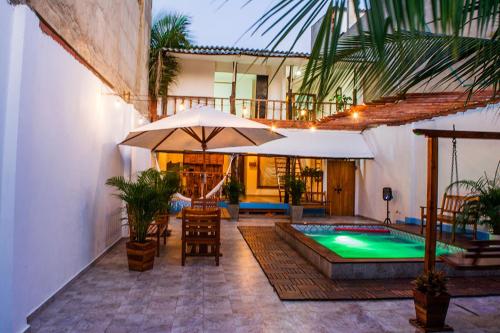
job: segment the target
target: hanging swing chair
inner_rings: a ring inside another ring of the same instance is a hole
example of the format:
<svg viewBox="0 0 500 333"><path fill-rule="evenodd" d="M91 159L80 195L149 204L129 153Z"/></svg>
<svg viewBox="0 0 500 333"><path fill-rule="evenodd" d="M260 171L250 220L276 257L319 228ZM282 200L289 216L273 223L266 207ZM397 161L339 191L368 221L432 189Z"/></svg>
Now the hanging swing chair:
<svg viewBox="0 0 500 333"><path fill-rule="evenodd" d="M438 210L437 215L437 220L439 223L440 233L440 237L442 240L443 232L443 223L451 224L452 228L452 242L455 242L457 222L460 220L463 228L463 233L465 231L466 224L473 224L473 239L476 240L477 228L477 217L470 214L467 216L463 216L462 212L465 202L469 200L474 200L474 197L460 195L460 190L458 182L459 178L458 173L458 165L457 142L456 138L452 137L452 153L451 162L450 183L443 195L441 206ZM421 205L421 225L420 232L422 235L427 219L427 208ZM455 125L453 125L453 131L455 131Z"/></svg>

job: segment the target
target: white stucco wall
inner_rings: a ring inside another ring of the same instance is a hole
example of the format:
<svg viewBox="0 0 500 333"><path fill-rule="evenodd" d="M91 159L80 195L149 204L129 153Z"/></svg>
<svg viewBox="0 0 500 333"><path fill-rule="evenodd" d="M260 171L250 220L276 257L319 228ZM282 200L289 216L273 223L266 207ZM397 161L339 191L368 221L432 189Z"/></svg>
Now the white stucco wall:
<svg viewBox="0 0 500 333"><path fill-rule="evenodd" d="M200 61L189 59L178 59L180 66L180 73L177 77L175 83L169 87L168 95L185 96L198 96L209 97L213 96L214 88L213 89L215 66L215 62L207 61Z"/></svg>
<svg viewBox="0 0 500 333"><path fill-rule="evenodd" d="M392 127L382 126L365 131L363 135L375 155L375 160L361 161L358 171L358 208L357 213L364 216L381 220L385 219L385 204L382 200L382 187L388 186L393 188L395 199L390 203L392 220L403 220L407 217L420 218L420 206L425 205L426 193L427 140L423 137L414 135L412 130L416 128L449 129L455 124L457 130L500 131L500 103L486 108L473 109L467 112L401 126ZM492 177L500 157L500 141L458 139L457 143L458 151L458 169L460 179L477 179L486 173ZM444 191L450 181L452 139L439 139L439 192L438 197L440 202Z"/></svg>
<svg viewBox="0 0 500 333"><path fill-rule="evenodd" d="M110 195L112 191L103 184L109 176L133 173L148 166L150 153L116 147L130 129L138 125L139 117L134 108L117 97L90 71L75 59L50 37L41 32L37 17L25 6L11 6L0 0L0 48L0 104L2 108L0 127L1 202L0 247L2 255L0 262L1 275L0 292L0 332L20 332L27 328L26 317L121 237L120 202Z"/></svg>
<svg viewBox="0 0 500 333"><path fill-rule="evenodd" d="M214 72L232 72L232 62L217 62L204 59L200 60L192 59L183 59L179 58L178 61L180 65L180 71L173 85L169 87L169 95L176 96L193 96L212 97L214 90ZM268 75L269 79L268 95L268 99L273 100L285 100L286 96L286 84L285 67L280 68L276 75L277 66L268 66L261 64L238 64L238 72L247 74Z"/></svg>

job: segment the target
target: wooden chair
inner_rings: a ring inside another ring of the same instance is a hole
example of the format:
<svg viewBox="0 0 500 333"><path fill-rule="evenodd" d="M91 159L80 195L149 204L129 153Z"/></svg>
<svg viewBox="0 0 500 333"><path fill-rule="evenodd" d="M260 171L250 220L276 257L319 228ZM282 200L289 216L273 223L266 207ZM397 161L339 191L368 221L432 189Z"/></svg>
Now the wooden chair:
<svg viewBox="0 0 500 333"><path fill-rule="evenodd" d="M500 269L500 240L489 240L487 241L471 241L465 252L451 255L444 255L440 257L445 263L457 270L487 270Z"/></svg>
<svg viewBox="0 0 500 333"><path fill-rule="evenodd" d="M437 212L437 220L440 224L440 235L442 238L443 223L447 223L452 225L452 241L455 241L456 228L457 216L462 210L464 203L469 200L477 200L477 198L469 197L465 196L451 195L444 193L441 206ZM421 224L420 233L423 234L423 230L426 223L427 213L427 207L421 205ZM473 225L473 238L475 241L477 234L477 216L470 216L466 224L470 224Z"/></svg>
<svg viewBox="0 0 500 333"><path fill-rule="evenodd" d="M191 208L196 209L203 209L203 210L207 209L211 210L216 209L218 209L218 201L217 199L207 198L208 199L198 198L199 199L192 198L191 201Z"/></svg>
<svg viewBox="0 0 500 333"><path fill-rule="evenodd" d="M205 210L184 208L182 212L182 266L185 265L186 256L214 256L217 267L219 265L220 247L220 227L221 221L220 210L218 209ZM204 245L207 250L205 251L201 250ZM207 249L210 245L210 250Z"/></svg>

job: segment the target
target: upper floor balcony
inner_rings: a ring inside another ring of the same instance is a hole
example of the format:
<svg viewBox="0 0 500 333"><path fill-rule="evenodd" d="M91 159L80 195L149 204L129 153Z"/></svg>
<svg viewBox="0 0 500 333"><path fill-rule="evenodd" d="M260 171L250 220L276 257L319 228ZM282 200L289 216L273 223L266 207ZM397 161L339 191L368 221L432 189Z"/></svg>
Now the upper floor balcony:
<svg viewBox="0 0 500 333"><path fill-rule="evenodd" d="M168 96L160 103L157 114L153 114L151 118L156 119L166 117L199 105L212 107L223 112L232 113L245 118L255 120L260 122L277 124L280 127L305 127L305 124L319 121L322 119L347 111L353 105L340 102L317 102L314 95L299 98L294 95L289 100L285 100L232 98L230 97L225 98L202 96Z"/></svg>

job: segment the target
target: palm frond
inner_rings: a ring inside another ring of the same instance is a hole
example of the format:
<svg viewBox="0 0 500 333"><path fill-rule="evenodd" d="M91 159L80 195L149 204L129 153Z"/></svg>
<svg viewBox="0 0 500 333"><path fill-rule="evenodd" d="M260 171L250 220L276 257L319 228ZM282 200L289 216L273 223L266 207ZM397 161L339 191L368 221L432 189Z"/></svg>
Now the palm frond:
<svg viewBox="0 0 500 333"><path fill-rule="evenodd" d="M410 88L430 82L439 76L436 85L468 84L468 93L492 87L497 94L500 74L500 52L498 24L500 9L500 0L430 0L390 0L380 1L354 0L353 5L357 22L352 36L342 36L340 32L345 20L346 0L278 0L272 8L254 24L255 32L269 33L276 26L283 24L268 46L275 50L294 28L300 28L295 41L308 30L312 23L320 19L321 23L305 72L301 89L303 93L316 93L319 99L326 98L339 85L363 85L374 98L387 94L405 94ZM353 76L354 71L360 75L359 79Z"/></svg>
<svg viewBox="0 0 500 333"><path fill-rule="evenodd" d="M189 27L191 23L190 17L175 13L168 13L166 14L161 14L155 18L151 31L150 51L149 72L149 92L152 97L155 98L167 95L169 85L175 82L175 79L179 72L179 65L176 58L171 55L165 54L164 48L186 48L190 47L193 41L192 35Z"/></svg>

